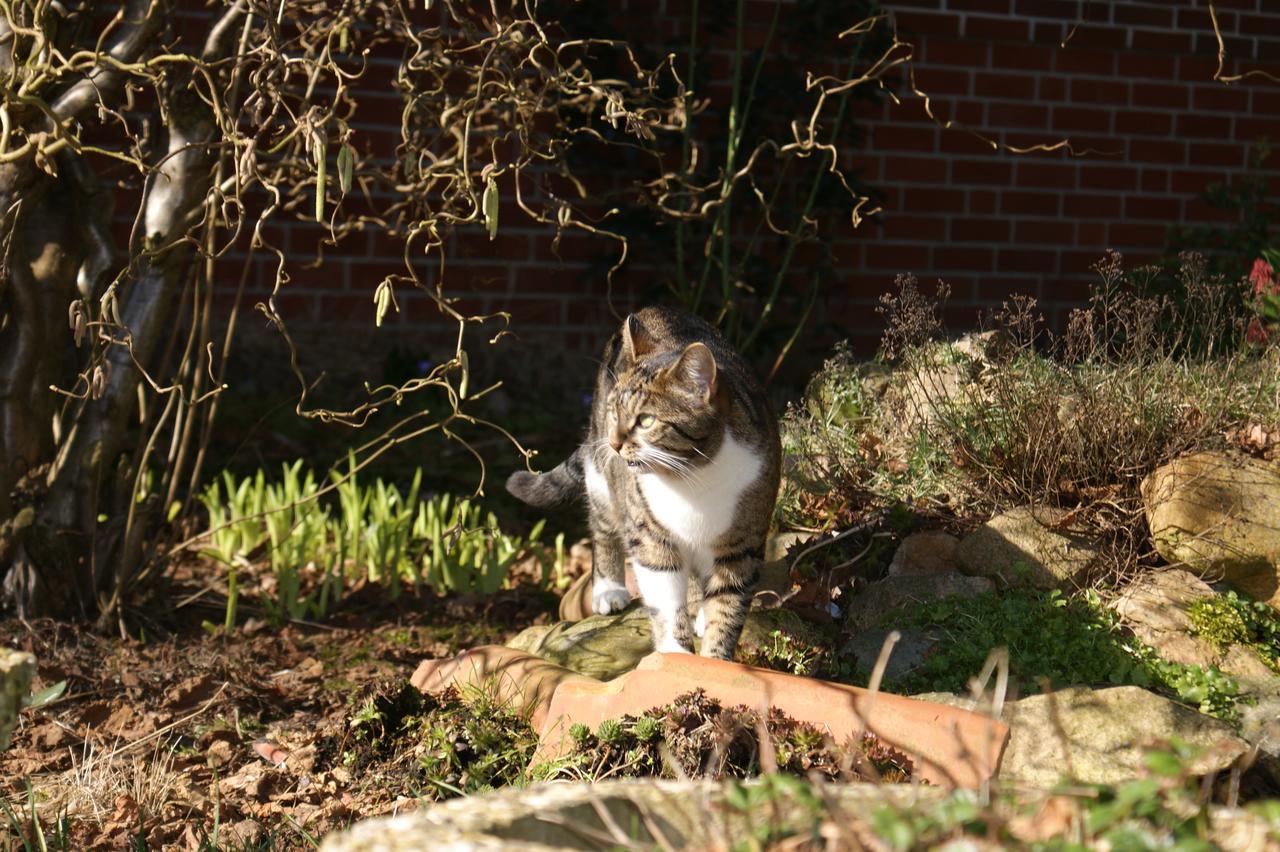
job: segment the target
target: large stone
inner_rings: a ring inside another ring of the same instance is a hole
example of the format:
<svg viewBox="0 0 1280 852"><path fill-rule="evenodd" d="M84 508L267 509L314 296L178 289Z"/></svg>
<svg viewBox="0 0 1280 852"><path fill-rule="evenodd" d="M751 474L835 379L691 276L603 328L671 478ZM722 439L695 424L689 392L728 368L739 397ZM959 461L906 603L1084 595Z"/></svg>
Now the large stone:
<svg viewBox="0 0 1280 852"><path fill-rule="evenodd" d="M870 584L855 596L846 613L847 626L852 633L859 633L879 625L886 614L903 605L934 600L951 596L974 597L995 591L995 585L990 579L956 574L894 575ZM884 627L894 627L891 623Z"/></svg>
<svg viewBox="0 0 1280 852"><path fill-rule="evenodd" d="M949 573L958 571L957 552L959 541L955 536L940 530L929 530L911 534L903 539L896 550L887 571L889 576Z"/></svg>
<svg viewBox="0 0 1280 852"><path fill-rule="evenodd" d="M1030 696L1007 704L1002 718L1012 730L1000 771L1000 779L1048 788L1065 776L1084 783L1118 783L1144 774L1144 751L1176 738L1206 750L1192 767L1196 775L1224 770L1249 747L1228 725L1135 685L1100 689L1074 687L1047 694Z"/></svg>
<svg viewBox="0 0 1280 852"><path fill-rule="evenodd" d="M1077 587L1100 553L1098 544L1090 538L1054 528L1066 515L1061 509L1020 507L997 515L962 540L956 553L962 570L967 574L998 579L1010 585L1028 584L1045 589Z"/></svg>
<svg viewBox="0 0 1280 852"><path fill-rule="evenodd" d="M1280 678L1254 649L1240 645L1221 648L1197 635L1189 610L1198 601L1212 599L1216 594L1212 587L1190 572L1178 568L1144 574L1133 582L1111 601L1110 606L1141 641L1150 646L1165 660L1183 665L1214 666L1237 678L1245 693L1264 692Z"/></svg>
<svg viewBox="0 0 1280 852"><path fill-rule="evenodd" d="M1280 464L1238 454L1203 452L1182 457L1157 469L1141 483L1146 517L1156 549L1171 564L1183 566L1209 579L1221 579L1280 610Z"/></svg>
<svg viewBox="0 0 1280 852"><path fill-rule="evenodd" d="M725 794L735 785L727 782L635 780L546 784L526 789L506 789L429 805L404 816L367 820L324 839L321 852L460 852L464 850L511 850L517 852L604 848L665 848L688 849L734 848L758 845L758 830L774 819L781 825L809 826L813 818L812 804L782 785L769 798L768 814L729 805ZM849 814L868 814L883 807L906 810L938 802L945 794L940 788L915 785L858 783L825 786L823 794L832 807Z"/></svg>
<svg viewBox="0 0 1280 852"><path fill-rule="evenodd" d="M608 680L634 668L640 659L652 651L652 635L649 616L641 606L634 604L622 613L611 615L592 615L579 621L530 627L507 643L509 647L535 655L578 673L603 680Z"/></svg>
<svg viewBox="0 0 1280 852"><path fill-rule="evenodd" d="M914 630L899 631L899 638L890 651L884 672L885 681L890 683L911 673L923 665L928 655L938 644L938 637L924 631ZM877 662L891 630L868 630L854 636L845 642L843 651L854 657L859 668L871 672Z"/></svg>
<svg viewBox="0 0 1280 852"><path fill-rule="evenodd" d="M610 680L630 670L653 649L650 620L642 606L634 605L620 614L588 617L578 622L561 622L554 625L536 625L528 628L508 642L508 647L537 656L578 673L602 680ZM812 646L823 640L814 629L791 611L780 609L757 609L748 613L739 644L745 650L771 646L773 631L784 631Z"/></svg>
<svg viewBox="0 0 1280 852"><path fill-rule="evenodd" d="M28 693L35 668L35 659L31 654L14 650L0 648L0 751L6 749L20 709Z"/></svg>

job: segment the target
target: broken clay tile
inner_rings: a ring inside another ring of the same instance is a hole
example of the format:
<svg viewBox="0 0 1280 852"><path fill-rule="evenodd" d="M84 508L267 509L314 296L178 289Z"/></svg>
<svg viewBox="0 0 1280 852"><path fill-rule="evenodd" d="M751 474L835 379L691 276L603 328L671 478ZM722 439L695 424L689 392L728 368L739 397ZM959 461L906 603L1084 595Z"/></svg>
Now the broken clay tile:
<svg viewBox="0 0 1280 852"><path fill-rule="evenodd" d="M912 758L921 779L945 787L976 788L995 774L1009 735L1007 725L969 711L938 704L693 655L654 653L644 658L635 670L607 683L581 678L564 680L556 690L548 710L535 763L559 757L570 746L569 727L580 722L594 731L602 720L634 715L671 703L676 697L700 688L726 706L775 707L795 719L821 727L840 742L865 729Z"/></svg>

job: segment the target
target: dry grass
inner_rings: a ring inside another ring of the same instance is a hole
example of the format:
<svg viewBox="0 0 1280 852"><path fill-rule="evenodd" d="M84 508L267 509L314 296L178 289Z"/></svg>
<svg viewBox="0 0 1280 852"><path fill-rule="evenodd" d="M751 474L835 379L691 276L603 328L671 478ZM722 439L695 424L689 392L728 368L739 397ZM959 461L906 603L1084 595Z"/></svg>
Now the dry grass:
<svg viewBox="0 0 1280 852"><path fill-rule="evenodd" d="M903 503L934 506L962 516L979 517L1019 505L1052 506L1068 511L1062 526L1103 540L1109 555L1102 578L1117 580L1152 559L1142 511L1139 483L1156 466L1193 449L1226 446L1229 436L1258 423L1270 433L1280 424L1280 350L1252 347L1244 341L1248 314L1240 309L1239 285L1208 275L1199 257L1185 256L1178 297L1154 292L1154 270L1125 271L1119 254L1111 253L1095 267L1099 278L1088 306L1073 312L1065 333L1051 334L1032 299L1014 298L987 319L985 332L953 343L939 342L943 330L937 318L945 290L934 300L923 296L913 278L899 278L899 293L883 301L887 324L882 359L895 359L892 374L879 365L861 365L840 351L809 389L805 407L789 412L785 433L793 455L802 457L782 502L786 519L806 526L840 522L833 506ZM820 500L804 492L820 482Z"/></svg>

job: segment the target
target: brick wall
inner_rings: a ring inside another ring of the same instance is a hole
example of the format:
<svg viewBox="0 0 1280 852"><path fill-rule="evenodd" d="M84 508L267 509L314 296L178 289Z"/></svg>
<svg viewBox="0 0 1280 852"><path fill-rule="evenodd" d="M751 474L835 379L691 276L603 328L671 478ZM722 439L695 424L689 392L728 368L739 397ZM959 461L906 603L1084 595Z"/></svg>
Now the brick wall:
<svg viewBox="0 0 1280 852"><path fill-rule="evenodd" d="M958 125L946 129L925 115L924 100L899 87L900 102L862 104L858 118L868 132L864 146L842 152L884 196L881 220L852 230L847 218L824 225L836 251L836 280L825 294L821 314L853 337L869 342L880 333L873 307L899 272L913 272L926 282L940 277L951 285L957 325L971 321L973 311L1016 292L1032 294L1055 319L1083 298L1093 262L1112 247L1137 262L1161 253L1169 225L1213 221L1217 214L1195 199L1208 184L1241 176L1251 144L1267 135L1280 143L1280 83L1256 76L1228 85L1214 81L1218 49L1205 0L1118 2L1079 0L885 0L903 38L915 44L915 79L938 120ZM491 243L478 229L457 233L448 255L446 291L467 297L468 308L512 311L513 330L529 339L552 334L562 346L593 348L613 321L604 299L600 263L613 255L612 243L581 236L564 240L554 253L551 230L504 212L498 238ZM292 327L347 327L372 335L372 286L399 263L400 247L372 231L325 250L325 265L315 270L293 267L283 312ZM1280 77L1280 0L1218 0L1216 6L1227 53L1225 75L1256 69ZM423 336L443 327L427 299L404 293L400 312L381 331L388 339ZM358 140L376 154L393 151L395 103L387 103L356 116ZM657 9L662 29L680 37L688 0L644 0L645 14ZM281 239L293 258L312 252L320 232L302 222L282 228ZM614 298L624 310L650 271L637 256L622 277ZM265 261L250 283L250 301L260 296L275 270ZM1064 140L1072 147L1019 154L1009 150ZM753 19L773 14L771 0L749 0ZM727 65L728 38L713 53L714 61ZM708 88L713 99L726 96L724 85ZM393 62L375 59L375 71Z"/></svg>

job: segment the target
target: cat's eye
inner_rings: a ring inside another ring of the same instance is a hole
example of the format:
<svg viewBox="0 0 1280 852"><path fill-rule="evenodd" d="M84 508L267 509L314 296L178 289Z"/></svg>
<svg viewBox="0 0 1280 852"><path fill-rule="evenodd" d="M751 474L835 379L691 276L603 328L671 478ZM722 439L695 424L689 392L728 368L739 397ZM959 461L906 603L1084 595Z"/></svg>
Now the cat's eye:
<svg viewBox="0 0 1280 852"><path fill-rule="evenodd" d="M637 425L642 428L647 428L653 425L655 421L654 415L650 414L641 414L636 421Z"/></svg>

